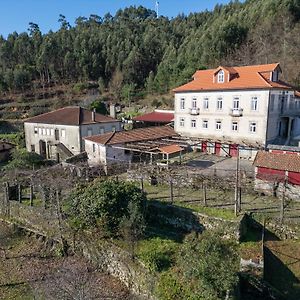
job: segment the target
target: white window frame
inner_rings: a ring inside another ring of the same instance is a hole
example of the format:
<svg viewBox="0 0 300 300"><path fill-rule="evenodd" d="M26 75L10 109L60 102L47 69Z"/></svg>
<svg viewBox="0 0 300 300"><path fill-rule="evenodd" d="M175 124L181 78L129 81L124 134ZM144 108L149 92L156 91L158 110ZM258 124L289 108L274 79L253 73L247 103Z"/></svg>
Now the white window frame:
<svg viewBox="0 0 300 300"><path fill-rule="evenodd" d="M223 98L222 97L218 97L217 100L217 110L219 111L223 110Z"/></svg>
<svg viewBox="0 0 300 300"><path fill-rule="evenodd" d="M45 136L46 134L46 128L42 128L42 135Z"/></svg>
<svg viewBox="0 0 300 300"><path fill-rule="evenodd" d="M256 96L252 96L251 99L251 111L258 111L258 97Z"/></svg>
<svg viewBox="0 0 300 300"><path fill-rule="evenodd" d="M179 125L180 127L184 127L185 125L185 118L180 118L179 121Z"/></svg>
<svg viewBox="0 0 300 300"><path fill-rule="evenodd" d="M206 97L203 99L203 109L205 110L209 110L209 99L210 98Z"/></svg>
<svg viewBox="0 0 300 300"><path fill-rule="evenodd" d="M232 131L237 132L238 130L238 122L237 121L233 121L231 125L231 127Z"/></svg>
<svg viewBox="0 0 300 300"><path fill-rule="evenodd" d="M222 121L221 120L217 120L215 126L216 124L215 129L219 131L220 130L222 129Z"/></svg>
<svg viewBox="0 0 300 300"><path fill-rule="evenodd" d="M54 136L54 129L52 127L50 130L50 136Z"/></svg>
<svg viewBox="0 0 300 300"><path fill-rule="evenodd" d="M257 133L257 122L253 121L251 121L249 125L249 132L253 134Z"/></svg>
<svg viewBox="0 0 300 300"><path fill-rule="evenodd" d="M233 98L233 108L234 110L238 110L240 107L240 98L236 96Z"/></svg>
<svg viewBox="0 0 300 300"><path fill-rule="evenodd" d="M197 109L197 98L195 97L193 97L192 102L192 109Z"/></svg>
<svg viewBox="0 0 300 300"><path fill-rule="evenodd" d="M191 119L191 128L196 128L197 125L195 124L197 124L196 119Z"/></svg>
<svg viewBox="0 0 300 300"><path fill-rule="evenodd" d="M38 134L38 131L39 133L38 127L34 127L34 134Z"/></svg>
<svg viewBox="0 0 300 300"><path fill-rule="evenodd" d="M185 109L185 98L180 98L180 109L183 110Z"/></svg>
<svg viewBox="0 0 300 300"><path fill-rule="evenodd" d="M94 142L92 145L92 150L94 154L96 151L96 144Z"/></svg>
<svg viewBox="0 0 300 300"><path fill-rule="evenodd" d="M61 129L61 137L64 138L66 137L66 130L65 129Z"/></svg>
<svg viewBox="0 0 300 300"><path fill-rule="evenodd" d="M50 128L46 128L46 135L49 136L51 135Z"/></svg>
<svg viewBox="0 0 300 300"><path fill-rule="evenodd" d="M204 129L208 129L208 120L202 120L202 128Z"/></svg>
<svg viewBox="0 0 300 300"><path fill-rule="evenodd" d="M218 79L218 83L224 83L225 76L225 72L222 70L220 70L217 75Z"/></svg>

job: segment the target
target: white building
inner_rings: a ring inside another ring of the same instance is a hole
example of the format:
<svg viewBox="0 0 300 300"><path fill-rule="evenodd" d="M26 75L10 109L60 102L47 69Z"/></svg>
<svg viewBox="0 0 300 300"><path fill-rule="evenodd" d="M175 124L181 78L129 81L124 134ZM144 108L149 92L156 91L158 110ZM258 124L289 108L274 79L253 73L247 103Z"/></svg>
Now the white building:
<svg viewBox="0 0 300 300"><path fill-rule="evenodd" d="M283 82L279 79L281 71L279 64L262 65L239 67L219 67L215 69L197 71L194 75L192 81L175 89L175 131L181 135L196 138L202 139L202 150L217 154L237 155L237 145L244 145L244 150L243 154L247 157L252 157L256 153L251 152L251 147L265 147L270 143L290 144L296 136L300 135L300 102L296 92L293 87Z"/></svg>
<svg viewBox="0 0 300 300"><path fill-rule="evenodd" d="M178 146L173 144L172 141L169 143L165 141L160 141L161 139L172 138L173 136L177 136L173 129L169 126L161 126L157 127L152 127L135 129L127 131L106 133L106 134L93 136L85 138L85 149L88 156L89 165L96 165L101 164L105 165L113 163L117 164L131 161L134 153L139 153L139 155L148 155L151 161L157 155L166 153L167 155L177 153L183 150ZM171 149L164 149L167 147L162 147L170 144Z"/></svg>
<svg viewBox="0 0 300 300"><path fill-rule="evenodd" d="M84 151L85 147L83 137L110 132L119 131L121 130L121 122L117 120L80 107L66 107L64 108L27 119L24 123L26 145L27 151L35 152L46 158L56 159L59 160L66 157L78 154Z"/></svg>

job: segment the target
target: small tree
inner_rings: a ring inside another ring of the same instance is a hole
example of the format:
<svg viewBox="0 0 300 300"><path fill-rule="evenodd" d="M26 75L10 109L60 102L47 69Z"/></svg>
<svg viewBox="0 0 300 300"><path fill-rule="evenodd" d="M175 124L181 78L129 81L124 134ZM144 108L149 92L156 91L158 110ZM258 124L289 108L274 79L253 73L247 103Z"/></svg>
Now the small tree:
<svg viewBox="0 0 300 300"><path fill-rule="evenodd" d="M135 219L138 220L138 214L143 212L146 199L145 195L138 187L131 183L125 182L119 182L115 180L110 180L102 181L98 179L86 186L80 186L68 197L66 211L69 216L74 229L87 228L97 228L102 230L105 235L117 235L121 221L125 219L131 220L130 222Z"/></svg>
<svg viewBox="0 0 300 300"><path fill-rule="evenodd" d="M129 244L130 248L130 252L132 256L133 260L135 256L135 249L137 241L139 240L143 233L146 227L145 222L144 214L139 204L135 202L130 202L128 205L128 215L124 216L120 224L120 231L123 236L123 237Z"/></svg>

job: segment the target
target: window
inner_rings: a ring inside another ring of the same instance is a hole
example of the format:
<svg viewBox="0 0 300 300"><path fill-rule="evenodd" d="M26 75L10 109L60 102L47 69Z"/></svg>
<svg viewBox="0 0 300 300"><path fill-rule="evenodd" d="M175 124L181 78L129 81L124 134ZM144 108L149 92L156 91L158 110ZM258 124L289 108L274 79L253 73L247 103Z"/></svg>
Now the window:
<svg viewBox="0 0 300 300"><path fill-rule="evenodd" d="M112 126L112 132L115 132L116 130L116 126Z"/></svg>
<svg viewBox="0 0 300 300"><path fill-rule="evenodd" d="M180 127L184 127L185 125L185 119L184 118L180 118L180 124L179 122L180 126Z"/></svg>
<svg viewBox="0 0 300 300"><path fill-rule="evenodd" d="M204 98L203 103L203 109L208 110L209 108L209 99L208 98Z"/></svg>
<svg viewBox="0 0 300 300"><path fill-rule="evenodd" d="M46 129L44 128L42 128L42 135L46 135Z"/></svg>
<svg viewBox="0 0 300 300"><path fill-rule="evenodd" d="M250 132L252 133L256 133L257 129L257 125L256 122L250 122Z"/></svg>
<svg viewBox="0 0 300 300"><path fill-rule="evenodd" d="M275 95L271 95L270 102L270 111L274 111L275 103Z"/></svg>
<svg viewBox="0 0 300 300"><path fill-rule="evenodd" d="M50 135L53 136L54 136L54 129L50 129Z"/></svg>
<svg viewBox="0 0 300 300"><path fill-rule="evenodd" d="M65 138L66 134L66 133L65 129L61 129L61 137L64 138Z"/></svg>
<svg viewBox="0 0 300 300"><path fill-rule="evenodd" d="M289 108L290 110L294 109L294 96L292 95L290 95L289 104Z"/></svg>
<svg viewBox="0 0 300 300"><path fill-rule="evenodd" d="M182 98L180 100L180 109L185 109L185 100L186 99Z"/></svg>
<svg viewBox="0 0 300 300"><path fill-rule="evenodd" d="M221 97L220 96L217 100L217 110L222 110L223 108L223 101Z"/></svg>
<svg viewBox="0 0 300 300"><path fill-rule="evenodd" d="M34 134L38 134L38 128L36 126L34 129Z"/></svg>
<svg viewBox="0 0 300 300"><path fill-rule="evenodd" d="M224 81L224 71L222 70L220 70L218 74L218 83L223 83Z"/></svg>
<svg viewBox="0 0 300 300"><path fill-rule="evenodd" d="M97 145L93 144L93 150L92 148L94 154L96 151L96 146Z"/></svg>
<svg viewBox="0 0 300 300"><path fill-rule="evenodd" d="M31 145L31 152L35 152L35 145Z"/></svg>
<svg viewBox="0 0 300 300"><path fill-rule="evenodd" d="M192 108L195 109L197 108L197 100L198 99L194 98L192 100Z"/></svg>
<svg viewBox="0 0 300 300"><path fill-rule="evenodd" d="M257 111L258 109L258 98L256 97L252 97L251 100L251 110L253 111Z"/></svg>
<svg viewBox="0 0 300 300"><path fill-rule="evenodd" d="M42 128L38 128L39 134L40 135L42 135Z"/></svg>
<svg viewBox="0 0 300 300"><path fill-rule="evenodd" d="M193 119L191 121L191 126L192 128L196 128L196 121L197 120Z"/></svg>
<svg viewBox="0 0 300 300"><path fill-rule="evenodd" d="M238 131L238 122L232 122L232 131Z"/></svg>
<svg viewBox="0 0 300 300"><path fill-rule="evenodd" d="M222 122L220 121L216 121L216 130L221 130L222 126Z"/></svg>
<svg viewBox="0 0 300 300"><path fill-rule="evenodd" d="M93 134L93 132L91 128L88 128L87 130L87 134L88 136L92 136Z"/></svg>
<svg viewBox="0 0 300 300"><path fill-rule="evenodd" d="M207 129L208 127L208 120L203 120L202 124L202 128Z"/></svg>
<svg viewBox="0 0 300 300"><path fill-rule="evenodd" d="M102 127L101 127L99 132L100 134L104 134L105 132L104 128Z"/></svg>
<svg viewBox="0 0 300 300"><path fill-rule="evenodd" d="M233 108L234 110L238 110L239 108L239 98L238 97L234 97L233 102Z"/></svg>
<svg viewBox="0 0 300 300"><path fill-rule="evenodd" d="M50 129L48 127L46 130L46 135L49 136L50 136Z"/></svg>

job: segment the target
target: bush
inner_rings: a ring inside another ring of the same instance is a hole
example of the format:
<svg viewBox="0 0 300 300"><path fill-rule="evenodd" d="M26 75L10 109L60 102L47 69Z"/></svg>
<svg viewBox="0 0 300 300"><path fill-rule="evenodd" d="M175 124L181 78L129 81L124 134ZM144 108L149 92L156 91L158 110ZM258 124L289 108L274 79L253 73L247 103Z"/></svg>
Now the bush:
<svg viewBox="0 0 300 300"><path fill-rule="evenodd" d="M102 181L98 179L86 186L77 187L71 194L66 201L65 210L68 215L72 227L77 230L83 228L98 228L102 229L104 234L113 235L118 233L120 223L125 217L129 218L129 204L134 203L136 208L142 213L144 212L146 197L145 195L138 187L131 183L124 182L120 182L113 180Z"/></svg>

